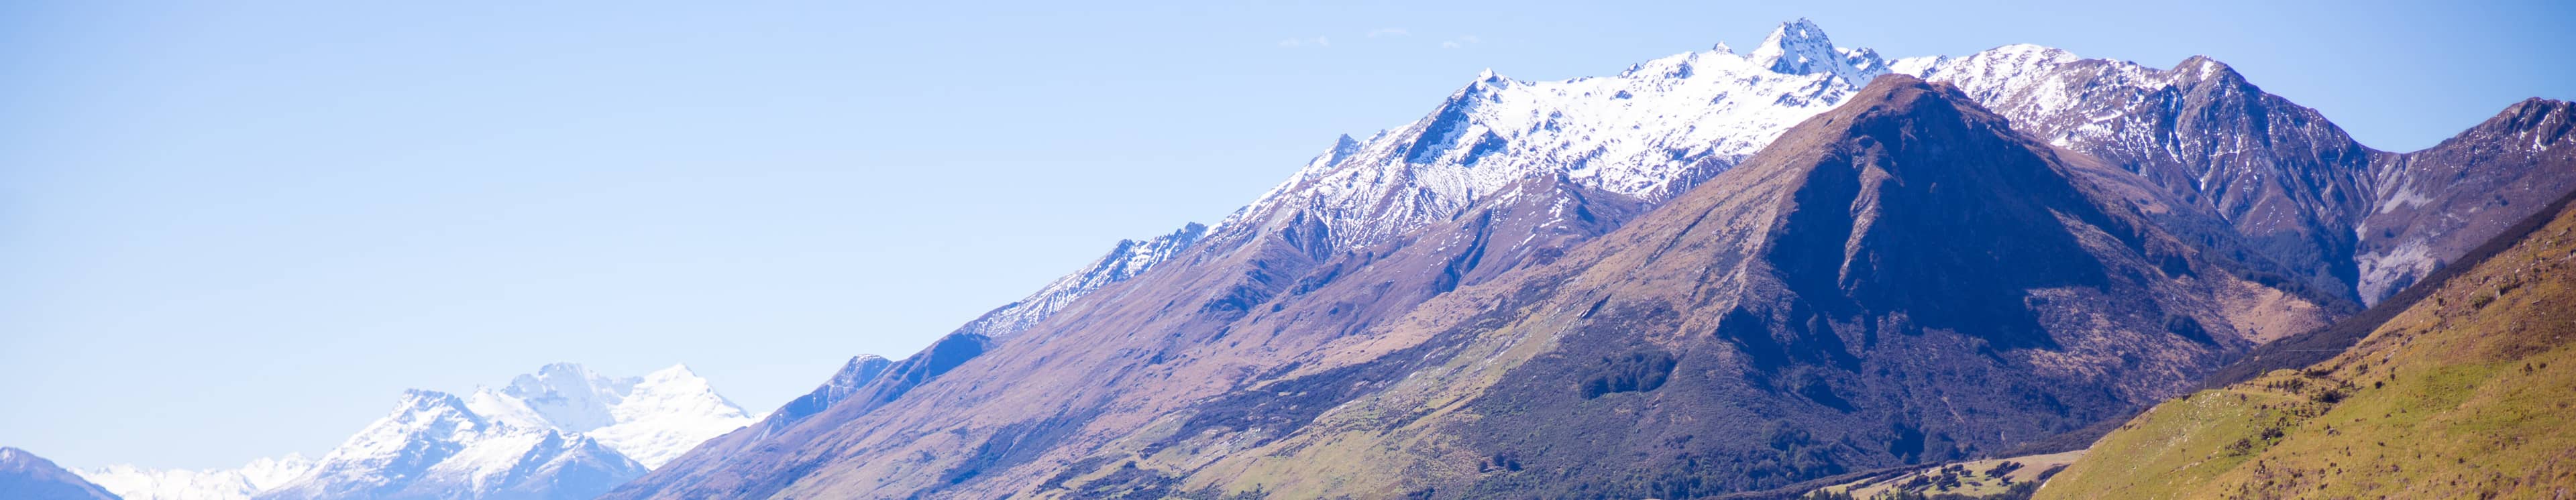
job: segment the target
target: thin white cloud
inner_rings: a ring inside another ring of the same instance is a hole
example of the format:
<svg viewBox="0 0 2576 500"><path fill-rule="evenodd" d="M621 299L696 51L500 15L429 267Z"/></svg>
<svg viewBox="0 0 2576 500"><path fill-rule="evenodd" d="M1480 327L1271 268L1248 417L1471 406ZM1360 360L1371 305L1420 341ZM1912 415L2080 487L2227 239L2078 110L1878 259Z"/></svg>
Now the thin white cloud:
<svg viewBox="0 0 2576 500"><path fill-rule="evenodd" d="M1470 45L1481 43L1481 39L1474 35L1464 35L1455 39L1441 42L1440 45L1443 49L1455 49Z"/></svg>
<svg viewBox="0 0 2576 500"><path fill-rule="evenodd" d="M1453 49L1461 47L1461 44L1455 41L1444 41L1439 44L1443 49Z"/></svg>
<svg viewBox="0 0 2576 500"><path fill-rule="evenodd" d="M1366 37L1371 38L1375 38L1383 36L1408 36L1411 34L1406 29L1400 28L1381 28L1367 33Z"/></svg>

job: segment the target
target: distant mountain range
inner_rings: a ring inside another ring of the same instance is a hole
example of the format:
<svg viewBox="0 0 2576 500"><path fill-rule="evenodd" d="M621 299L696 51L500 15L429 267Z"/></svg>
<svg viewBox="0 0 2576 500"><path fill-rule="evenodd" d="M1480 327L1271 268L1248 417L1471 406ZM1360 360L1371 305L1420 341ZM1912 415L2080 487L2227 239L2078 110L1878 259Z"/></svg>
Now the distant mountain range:
<svg viewBox="0 0 2576 500"><path fill-rule="evenodd" d="M1725 46L1640 63L1615 76L1540 83L1483 73L1413 123L1360 138L1344 136L1278 186L1215 225L1122 245L1093 265L953 333L900 363L864 358L770 419L707 444L608 494L607 498L912 497L940 498L1327 497L1690 497L1772 489L1871 469L1990 456L2126 415L2181 392L2258 345L2321 328L2403 290L2576 186L2567 103L2531 99L2430 150L2398 154L2363 147L2318 113L2266 92L2223 63L2197 56L2165 69L2017 44L1959 57L1885 58L1871 50L1836 47L1816 24L1799 19L1744 53Z"/></svg>
<svg viewBox="0 0 2576 500"><path fill-rule="evenodd" d="M409 390L395 409L316 461L297 455L255 461L240 469L204 471L143 469L122 465L82 471L82 475L129 500L324 499L572 499L593 497L707 440L758 420L716 393L707 382L680 365L639 377L610 378L569 363L548 365L498 388L484 387L463 398L435 391Z"/></svg>
<svg viewBox="0 0 2576 500"><path fill-rule="evenodd" d="M239 468L211 470L161 469L146 469L128 465L116 465L79 471L82 476L130 500L242 500L294 480L313 468L313 460L298 454L290 454L282 457L257 459Z"/></svg>

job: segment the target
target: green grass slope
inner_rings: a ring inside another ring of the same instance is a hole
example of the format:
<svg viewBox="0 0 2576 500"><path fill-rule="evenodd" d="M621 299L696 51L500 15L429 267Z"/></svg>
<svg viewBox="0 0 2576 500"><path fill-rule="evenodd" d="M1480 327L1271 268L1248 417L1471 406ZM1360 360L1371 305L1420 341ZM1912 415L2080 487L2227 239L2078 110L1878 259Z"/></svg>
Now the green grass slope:
<svg viewBox="0 0 2576 500"><path fill-rule="evenodd" d="M2038 490L2037 498L2554 498L2576 496L2576 392L2576 268L2576 215L2563 201L2530 222L2537 228L2499 243L2513 243L2440 284L2345 351L2303 369L2273 370L2243 381L2163 403L2100 439L2086 456Z"/></svg>

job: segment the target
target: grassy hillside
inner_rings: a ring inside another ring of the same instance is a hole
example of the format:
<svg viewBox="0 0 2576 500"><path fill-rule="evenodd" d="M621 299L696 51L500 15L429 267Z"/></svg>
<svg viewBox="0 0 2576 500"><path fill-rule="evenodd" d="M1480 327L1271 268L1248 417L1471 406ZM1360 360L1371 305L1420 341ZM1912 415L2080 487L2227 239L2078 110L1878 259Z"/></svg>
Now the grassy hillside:
<svg viewBox="0 0 2576 500"><path fill-rule="evenodd" d="M2137 417L2099 441L2086 456L2040 489L2037 498L2559 498L2576 489L2576 392L2576 290L2576 215L2561 203L2515 242L2463 271L2376 328L2351 349L2303 369L2283 369L2165 403Z"/></svg>
<svg viewBox="0 0 2576 500"><path fill-rule="evenodd" d="M2035 488L2087 453L2081 450L2050 454L1969 461L1870 476L1859 480L1817 489L1800 496L1799 500L2006 500L2030 498Z"/></svg>

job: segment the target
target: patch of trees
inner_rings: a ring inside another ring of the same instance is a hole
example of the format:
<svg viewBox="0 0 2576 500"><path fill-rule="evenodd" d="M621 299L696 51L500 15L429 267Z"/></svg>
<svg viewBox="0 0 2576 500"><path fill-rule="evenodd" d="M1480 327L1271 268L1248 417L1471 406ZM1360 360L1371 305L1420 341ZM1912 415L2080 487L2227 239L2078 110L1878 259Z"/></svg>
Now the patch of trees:
<svg viewBox="0 0 2576 500"><path fill-rule="evenodd" d="M1670 377L1677 362L1672 354L1658 350L1640 350L1617 356L1603 357L1590 371L1590 375L1579 384L1582 398L1591 399L1612 393L1653 391L1665 384Z"/></svg>

